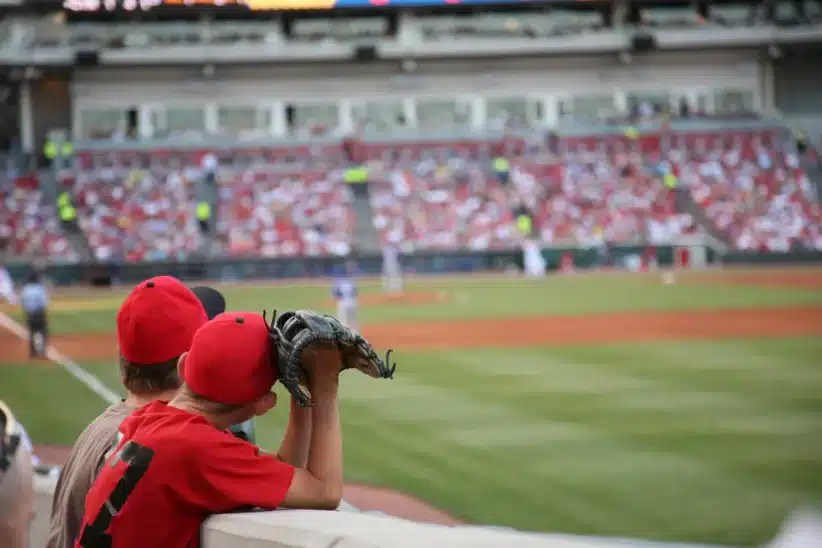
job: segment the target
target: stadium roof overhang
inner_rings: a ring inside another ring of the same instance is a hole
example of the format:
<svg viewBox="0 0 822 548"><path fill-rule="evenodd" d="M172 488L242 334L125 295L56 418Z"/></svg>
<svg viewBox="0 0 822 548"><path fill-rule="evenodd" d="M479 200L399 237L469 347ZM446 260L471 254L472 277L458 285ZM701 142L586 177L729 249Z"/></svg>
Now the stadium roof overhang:
<svg viewBox="0 0 822 548"><path fill-rule="evenodd" d="M382 61L401 61L407 59L477 59L507 56L565 56L632 52L633 31L620 29L573 35L538 38L511 38L504 40L490 38L460 39L418 43L412 46L388 39L374 41L375 59ZM306 44L285 42L269 47L248 43L219 45L209 44L192 44L145 48L106 48L94 51L97 64L108 66L149 66L249 64L269 63L276 64L344 62L356 60L356 46L342 47L337 43ZM712 49L765 48L771 46L822 45L822 24L791 28L764 27L754 28L699 29L667 29L652 33L655 40L655 51L694 51ZM0 50L0 66L58 67L75 65L80 48L64 47L51 47L19 51Z"/></svg>

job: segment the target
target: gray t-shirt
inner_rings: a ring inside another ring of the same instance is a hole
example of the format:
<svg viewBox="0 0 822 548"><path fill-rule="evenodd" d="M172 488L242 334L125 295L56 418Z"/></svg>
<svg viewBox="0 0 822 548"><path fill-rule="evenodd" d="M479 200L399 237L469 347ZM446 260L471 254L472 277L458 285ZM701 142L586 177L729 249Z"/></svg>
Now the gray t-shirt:
<svg viewBox="0 0 822 548"><path fill-rule="evenodd" d="M60 474L53 499L49 539L46 548L73 548L75 538L79 533L84 513L85 498L93 482L104 464L106 454L114 445L121 422L133 412L136 408L121 402L109 407L90 424L81 434L72 448L67 461Z"/></svg>

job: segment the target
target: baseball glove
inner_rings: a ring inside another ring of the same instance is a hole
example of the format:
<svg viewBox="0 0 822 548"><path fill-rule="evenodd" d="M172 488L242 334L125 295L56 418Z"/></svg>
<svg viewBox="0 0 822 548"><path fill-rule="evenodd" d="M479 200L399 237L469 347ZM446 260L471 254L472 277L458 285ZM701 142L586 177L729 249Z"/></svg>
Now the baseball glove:
<svg viewBox="0 0 822 548"><path fill-rule="evenodd" d="M392 350L388 350L384 360L380 358L369 343L358 333L354 331L332 316L319 314L306 310L284 312L280 317L272 317L271 329L272 339L276 341L278 378L302 408L313 405L308 376L302 365L302 357L310 347L317 345L337 347L341 354L341 364L340 371L353 368L375 378L392 378L397 364L388 364Z"/></svg>

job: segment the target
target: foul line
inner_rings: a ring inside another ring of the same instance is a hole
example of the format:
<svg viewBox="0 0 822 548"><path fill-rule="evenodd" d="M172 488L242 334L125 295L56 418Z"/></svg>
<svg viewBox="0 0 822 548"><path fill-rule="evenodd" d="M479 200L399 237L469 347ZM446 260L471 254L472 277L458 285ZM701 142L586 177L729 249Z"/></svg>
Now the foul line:
<svg viewBox="0 0 822 548"><path fill-rule="evenodd" d="M122 399L95 376L80 366L68 357L60 352L52 346L48 346L46 354L47 358L61 366L65 370L73 377L91 390L101 398L111 404L119 402ZM28 341L28 332L26 328L1 311L0 313L0 327L3 327L24 341Z"/></svg>

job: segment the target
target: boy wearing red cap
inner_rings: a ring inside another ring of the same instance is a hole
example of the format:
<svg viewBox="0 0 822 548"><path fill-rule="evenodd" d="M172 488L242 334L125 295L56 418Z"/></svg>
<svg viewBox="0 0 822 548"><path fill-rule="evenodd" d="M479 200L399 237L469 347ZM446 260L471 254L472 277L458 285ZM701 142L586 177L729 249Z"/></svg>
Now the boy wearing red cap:
<svg viewBox="0 0 822 548"><path fill-rule="evenodd" d="M68 548L73 546L82 521L84 500L109 451L113 448L120 423L137 408L157 399L169 400L175 395L180 383L176 367L179 357L189 349L195 332L212 317L224 311L225 303L218 291L205 287L190 289L171 276L160 276L142 282L129 294L118 311L117 320L117 336L119 348L119 364L122 381L127 391L127 398L109 407L86 428L73 447L58 481L53 501L48 548Z"/></svg>
<svg viewBox="0 0 822 548"><path fill-rule="evenodd" d="M124 548L154 546L187 548L200 546L199 531L204 520L211 514L252 507L271 509L279 507L335 509L342 496L342 445L337 403L337 394L340 354L336 349L317 350L304 362L315 404L311 411L310 440L306 467L290 465L283 456L265 455L255 446L226 432L229 426L269 411L277 401L271 390L276 380L276 348L264 319L257 313L224 313L196 332L190 352L182 356L178 368L184 383L176 397L167 404L157 401L138 410L121 424L122 439L86 497L83 525L75 547L99 547Z"/></svg>

